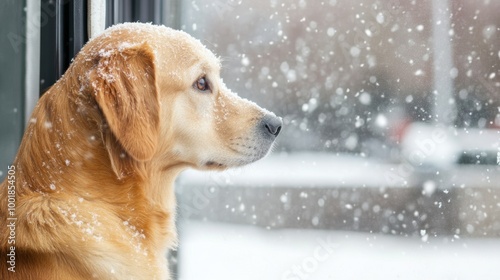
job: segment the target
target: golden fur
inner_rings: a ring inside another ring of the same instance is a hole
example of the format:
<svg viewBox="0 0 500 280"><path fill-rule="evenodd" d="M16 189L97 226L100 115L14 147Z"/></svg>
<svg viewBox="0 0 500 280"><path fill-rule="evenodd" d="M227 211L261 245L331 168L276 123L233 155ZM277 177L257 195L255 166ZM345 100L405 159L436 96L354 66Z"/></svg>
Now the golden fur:
<svg viewBox="0 0 500 280"><path fill-rule="evenodd" d="M266 155L279 131L282 122L272 114L252 103L236 96L227 89L219 77L220 65L218 59L199 42L185 33L154 25L134 23L114 26L86 44L62 78L42 96L33 112L14 163L16 200L15 204L15 272L9 271L5 257L10 252L7 201L7 180L0 185L0 252L3 260L0 264L0 279L45 279L49 280L88 279L169 279L166 261L166 251L176 245L174 180L184 168L213 169L220 170L253 162ZM198 90L195 82L206 76L210 91ZM274 128L271 133L264 132L270 121Z"/></svg>

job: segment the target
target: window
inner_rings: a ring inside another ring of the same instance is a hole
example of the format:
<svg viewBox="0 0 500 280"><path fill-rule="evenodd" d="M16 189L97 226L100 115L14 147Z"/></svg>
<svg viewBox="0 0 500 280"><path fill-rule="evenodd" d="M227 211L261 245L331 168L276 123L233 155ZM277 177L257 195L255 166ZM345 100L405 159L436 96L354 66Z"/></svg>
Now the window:
<svg viewBox="0 0 500 280"><path fill-rule="evenodd" d="M223 64L222 76L230 89L283 117L284 126L273 152L266 158L250 166L220 173L184 172L177 181L179 249L170 256L174 279L283 279L498 279L500 238L500 32L500 1L434 0L356 0L352 1L258 0L253 1L107 0L105 26L132 21L160 23L189 32L222 58ZM65 0L19 1L0 1L0 108L0 181L15 155L25 124L38 97L62 75L74 56L88 39L88 0Z"/></svg>
<svg viewBox="0 0 500 280"><path fill-rule="evenodd" d="M495 13L500 7L496 1L466 1L212 1L197 0L183 4L181 28L199 39L223 59L223 78L229 88L282 116L285 124L274 153L257 164L221 174L187 173L179 179L180 222L179 277L185 279L395 279L493 278L498 276L494 268L500 243L497 238L500 227L498 209L500 192L498 188L500 144L500 21Z"/></svg>
<svg viewBox="0 0 500 280"><path fill-rule="evenodd" d="M0 18L2 18L2 29L0 29L0 64L4 70L0 70L0 140L0 180L3 180L6 175L7 167L12 161L15 155L21 139L23 131L24 115L24 104L25 100L21 92L25 90L25 86L23 78L25 74L24 56L26 51L24 43L26 39L24 30L25 26L25 18L23 10L23 1L3 1L0 4Z"/></svg>

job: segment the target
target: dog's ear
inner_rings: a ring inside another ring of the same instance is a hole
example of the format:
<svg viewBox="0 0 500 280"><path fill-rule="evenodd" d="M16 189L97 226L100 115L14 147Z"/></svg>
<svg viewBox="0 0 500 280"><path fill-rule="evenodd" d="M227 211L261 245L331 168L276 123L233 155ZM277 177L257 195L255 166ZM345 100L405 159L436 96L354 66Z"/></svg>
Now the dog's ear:
<svg viewBox="0 0 500 280"><path fill-rule="evenodd" d="M150 47L144 44L106 51L100 51L97 65L91 70L90 78L96 101L99 106L112 133L123 149L133 160L144 161L151 159L156 149L159 132L159 99L155 74L155 62L154 55ZM118 168L119 162L113 162L118 150L115 144L108 144L113 140L106 136L106 145L110 154L112 163L114 169ZM123 154L119 153L123 159Z"/></svg>

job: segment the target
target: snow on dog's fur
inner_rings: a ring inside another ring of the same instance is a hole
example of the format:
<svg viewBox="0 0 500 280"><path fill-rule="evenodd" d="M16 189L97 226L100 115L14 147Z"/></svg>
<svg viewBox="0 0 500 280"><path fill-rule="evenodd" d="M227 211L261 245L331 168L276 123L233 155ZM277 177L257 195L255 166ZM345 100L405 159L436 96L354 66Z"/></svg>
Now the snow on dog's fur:
<svg viewBox="0 0 500 280"><path fill-rule="evenodd" d="M224 86L219 76L220 64L217 58L199 42L185 33L160 26L136 23L114 26L86 44L62 78L39 100L30 120L14 163L16 199L15 206L15 244L9 244L7 180L0 187L0 250L3 260L15 245L15 272L8 271L8 262L0 261L0 279L149 279L169 279L166 261L166 251L176 244L174 182L177 175L186 168L221 170L250 163L259 159L267 154L281 128L281 120L271 113L246 100L239 98Z"/></svg>

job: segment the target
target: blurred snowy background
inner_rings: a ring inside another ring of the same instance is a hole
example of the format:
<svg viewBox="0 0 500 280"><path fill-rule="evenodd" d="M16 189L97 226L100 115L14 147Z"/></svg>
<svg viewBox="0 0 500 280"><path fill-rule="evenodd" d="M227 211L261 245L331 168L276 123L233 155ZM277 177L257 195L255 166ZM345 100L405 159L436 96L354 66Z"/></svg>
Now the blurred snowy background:
<svg viewBox="0 0 500 280"><path fill-rule="evenodd" d="M223 58L223 79L233 91L283 116L285 125L273 155L249 167L222 173L185 172L178 181L180 245L177 258L179 279L322 279L499 279L500 221L500 28L500 2L491 0L421 1L340 1L336 0L314 1L295 0L217 1L193 0L182 4L181 28L196 37Z"/></svg>

